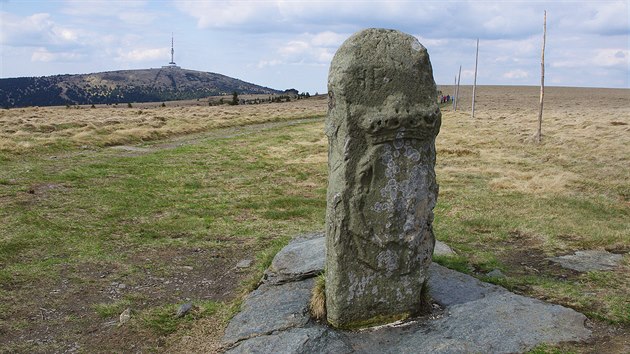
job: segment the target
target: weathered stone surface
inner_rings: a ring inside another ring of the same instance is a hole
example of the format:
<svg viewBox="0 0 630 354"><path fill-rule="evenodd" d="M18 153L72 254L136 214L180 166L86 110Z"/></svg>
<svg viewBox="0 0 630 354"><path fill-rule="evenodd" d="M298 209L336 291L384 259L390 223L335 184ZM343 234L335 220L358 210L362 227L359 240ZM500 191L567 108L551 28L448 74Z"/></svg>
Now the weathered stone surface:
<svg viewBox="0 0 630 354"><path fill-rule="evenodd" d="M313 278L298 282L293 282L278 286L263 284L246 298L241 310L231 321L226 329L223 340L228 345L247 338L271 333L277 331L304 325L309 321L308 304L314 283Z"/></svg>
<svg viewBox="0 0 630 354"><path fill-rule="evenodd" d="M417 312L421 306L420 294L430 264L435 241L432 229L433 212L438 192L434 169L435 159L435 137L439 131L441 115L436 102L437 93L427 51L414 37L394 30L369 29L354 34L340 47L332 61L329 74L329 109L325 127L329 142L329 184L327 198L326 240L327 252L326 298L329 323L340 327L352 326L379 318L393 318Z"/></svg>
<svg viewBox="0 0 630 354"><path fill-rule="evenodd" d="M354 352L351 346L345 343L341 335L322 326L313 326L305 328L298 328L250 339L227 351L227 353L297 353L337 353L341 354Z"/></svg>
<svg viewBox="0 0 630 354"><path fill-rule="evenodd" d="M572 255L568 255L550 258L548 259L561 265L562 267L578 271L578 272L601 271L611 270L615 268L623 258L623 255L610 253L604 250L587 250L583 251L577 251Z"/></svg>
<svg viewBox="0 0 630 354"><path fill-rule="evenodd" d="M480 281L472 276L457 272L432 262L429 274L429 293L432 299L439 304L446 307L458 304L462 304L507 292L505 288Z"/></svg>
<svg viewBox="0 0 630 354"><path fill-rule="evenodd" d="M396 345L392 347L390 353L410 352L433 353L439 352L464 353L515 353L527 351L540 343L554 343L583 340L590 336L590 331L584 327L585 316L573 310L557 305L552 305L533 299L507 292L493 296L488 296L478 300L452 306L445 316L429 324L427 330L420 330L408 335Z"/></svg>
<svg viewBox="0 0 630 354"><path fill-rule="evenodd" d="M279 252L275 256L270 267L265 273L265 281L274 284L280 284L291 281L303 279L315 276L319 274L323 271L325 263L325 240L323 232L319 232L302 236L293 240Z"/></svg>

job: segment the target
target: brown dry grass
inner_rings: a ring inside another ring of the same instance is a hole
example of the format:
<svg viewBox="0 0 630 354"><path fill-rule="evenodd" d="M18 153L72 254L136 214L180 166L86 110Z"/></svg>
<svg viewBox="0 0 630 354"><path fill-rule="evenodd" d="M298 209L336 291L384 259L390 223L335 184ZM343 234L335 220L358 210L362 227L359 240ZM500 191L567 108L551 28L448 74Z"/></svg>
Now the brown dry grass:
<svg viewBox="0 0 630 354"><path fill-rule="evenodd" d="M319 275L311 292L311 296L309 304L309 308L311 316L316 319L320 321L325 321L327 313L326 306L325 283L325 274Z"/></svg>
<svg viewBox="0 0 630 354"><path fill-rule="evenodd" d="M543 123L543 142L539 145L534 143L533 136L535 132L538 112L538 87L521 87L481 86L478 91L475 120L470 119L470 91L468 87L463 89L463 97L460 101L464 111L452 112L450 105L443 110L443 129L437 140L438 153L455 149L465 149L470 152L470 163L465 166L442 166L446 171L480 173L494 175L490 185L496 192L509 191L538 194L572 193L577 182L600 187L603 180L618 193L601 188L595 192L621 197L627 201L630 155L630 90L614 89L564 88L550 87L546 89ZM443 93L452 92L452 86L441 87ZM443 161L448 161L449 153Z"/></svg>
<svg viewBox="0 0 630 354"><path fill-rule="evenodd" d="M0 152L13 153L26 153L60 148L113 146L161 139L220 128L311 117L323 114L321 107L325 97L320 97L283 103L231 106L204 106L188 105L174 108L171 103L166 107L138 108L128 108L105 106L94 108L36 107L5 110L0 111Z"/></svg>

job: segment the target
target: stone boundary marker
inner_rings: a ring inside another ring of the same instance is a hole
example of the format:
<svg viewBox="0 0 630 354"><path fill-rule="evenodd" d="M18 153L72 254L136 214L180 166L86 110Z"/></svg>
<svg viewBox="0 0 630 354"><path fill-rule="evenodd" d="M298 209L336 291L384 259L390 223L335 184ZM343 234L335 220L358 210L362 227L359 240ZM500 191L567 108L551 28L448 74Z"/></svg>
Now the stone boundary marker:
<svg viewBox="0 0 630 354"><path fill-rule="evenodd" d="M432 225L434 218L433 209L437 203L438 187L434 168L436 159L435 139L441 124L441 115L437 102L437 93L428 52L414 36L390 29L370 28L354 33L338 49L331 62L328 79L328 112L325 124L325 132L329 142L326 223L327 255L326 294L327 322L338 328L355 328L387 323L425 312L427 304L422 294L427 292L425 286L435 241Z"/></svg>
<svg viewBox="0 0 630 354"><path fill-rule="evenodd" d="M586 317L574 310L512 293L501 287L482 282L472 277L435 264L431 264L429 282L431 299L441 306L430 315L408 322L357 331L336 330L311 319L308 312L308 305L314 281L312 277L322 272L325 258L325 241L323 233L315 233L296 238L276 255L260 287L247 297L240 312L230 321L223 338L224 347L228 353L514 353L527 351L542 343L552 344L568 341L584 341L592 334L584 325Z"/></svg>

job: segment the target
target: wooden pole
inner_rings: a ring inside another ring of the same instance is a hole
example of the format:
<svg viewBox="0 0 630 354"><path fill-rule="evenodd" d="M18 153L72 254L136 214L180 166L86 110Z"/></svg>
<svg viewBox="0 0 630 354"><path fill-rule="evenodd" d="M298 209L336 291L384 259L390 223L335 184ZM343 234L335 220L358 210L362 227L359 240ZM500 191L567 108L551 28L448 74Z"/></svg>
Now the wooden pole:
<svg viewBox="0 0 630 354"><path fill-rule="evenodd" d="M454 111L455 109L455 95L456 94L452 95L452 107ZM457 76L455 76L454 81L454 87L458 86L457 85Z"/></svg>
<svg viewBox="0 0 630 354"><path fill-rule="evenodd" d="M537 143L540 143L542 140L542 121L543 111L544 89L544 58L546 39L546 9L544 12L543 34L543 38L541 60L541 76L540 99L538 120L538 128L536 138Z"/></svg>
<svg viewBox="0 0 630 354"><path fill-rule="evenodd" d="M460 64L459 70L459 74L458 74L456 91L455 95L454 110L455 111L457 110L457 106L459 101L459 91L461 75L461 66Z"/></svg>
<svg viewBox="0 0 630 354"><path fill-rule="evenodd" d="M475 95L476 87L477 71L478 61L479 43L479 39L477 39L476 58L475 64L474 81L473 85L472 102L472 111L471 116L474 120L475 116Z"/></svg>

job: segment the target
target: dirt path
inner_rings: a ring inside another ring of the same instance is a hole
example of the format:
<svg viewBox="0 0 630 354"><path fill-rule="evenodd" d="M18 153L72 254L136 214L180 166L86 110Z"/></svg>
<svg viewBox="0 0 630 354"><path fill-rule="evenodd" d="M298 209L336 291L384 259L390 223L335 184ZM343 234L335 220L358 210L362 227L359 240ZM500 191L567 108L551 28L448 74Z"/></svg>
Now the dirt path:
<svg viewBox="0 0 630 354"><path fill-rule="evenodd" d="M318 117L275 122L271 122L217 129L202 133L186 135L138 145L123 145L113 146L108 149L125 152L125 156L134 155L139 155L164 150L174 149L183 146L194 145L204 140L213 139L227 139L272 129L300 124L304 124L318 121L323 119L323 117Z"/></svg>

